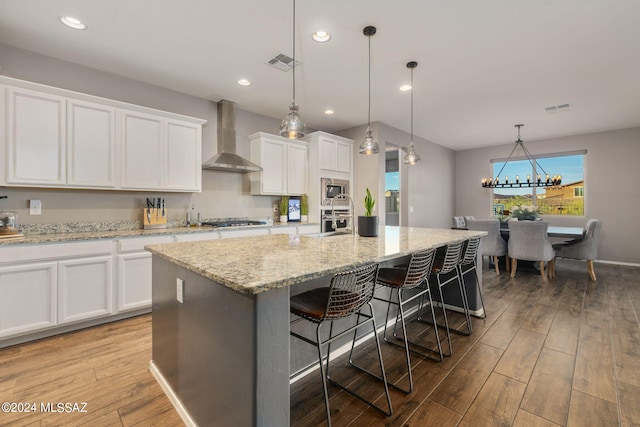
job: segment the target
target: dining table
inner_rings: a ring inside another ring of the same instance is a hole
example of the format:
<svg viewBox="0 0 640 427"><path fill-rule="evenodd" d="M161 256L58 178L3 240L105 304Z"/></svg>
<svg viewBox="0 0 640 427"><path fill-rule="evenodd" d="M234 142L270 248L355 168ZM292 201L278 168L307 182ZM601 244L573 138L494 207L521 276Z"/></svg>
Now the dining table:
<svg viewBox="0 0 640 427"><path fill-rule="evenodd" d="M562 238L568 238L572 239L575 238L582 237L584 233L584 229L581 227L555 226L548 226L547 233L547 237ZM508 227L501 227L500 231L503 236L506 234L508 235L509 231Z"/></svg>

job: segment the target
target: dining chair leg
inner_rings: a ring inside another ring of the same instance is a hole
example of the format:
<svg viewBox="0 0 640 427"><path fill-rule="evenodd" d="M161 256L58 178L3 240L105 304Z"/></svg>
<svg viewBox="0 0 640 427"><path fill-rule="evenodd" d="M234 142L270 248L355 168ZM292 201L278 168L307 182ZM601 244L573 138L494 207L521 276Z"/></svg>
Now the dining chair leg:
<svg viewBox="0 0 640 427"><path fill-rule="evenodd" d="M499 259L498 256L494 256L494 262L496 274L498 275L500 274L498 262Z"/></svg>
<svg viewBox="0 0 640 427"><path fill-rule="evenodd" d="M545 269L544 261L540 261L539 265L540 269L540 271L543 282L547 282L547 275Z"/></svg>
<svg viewBox="0 0 640 427"><path fill-rule="evenodd" d="M596 281L596 273L595 275L593 260L587 260L588 271L590 278L592 281Z"/></svg>
<svg viewBox="0 0 640 427"><path fill-rule="evenodd" d="M508 273L510 270L510 259L508 255L505 256L506 260L506 269Z"/></svg>
<svg viewBox="0 0 640 427"><path fill-rule="evenodd" d="M511 260L511 273L510 277L513 278L515 277L517 266L517 259L513 258Z"/></svg>

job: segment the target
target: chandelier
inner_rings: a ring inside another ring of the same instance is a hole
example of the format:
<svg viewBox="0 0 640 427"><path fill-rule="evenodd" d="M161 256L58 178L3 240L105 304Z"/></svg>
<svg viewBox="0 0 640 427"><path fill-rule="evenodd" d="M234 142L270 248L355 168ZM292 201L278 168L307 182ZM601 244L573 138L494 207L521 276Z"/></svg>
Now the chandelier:
<svg viewBox="0 0 640 427"><path fill-rule="evenodd" d="M518 128L518 138L515 142L515 145L509 156L496 176L482 179L482 187L487 188L516 188L539 187L547 187L556 186L561 184L561 175L556 175L550 176L537 161L534 162L534 158L526 148L520 137L520 129L524 124L517 124L513 126ZM530 174L525 175L527 179L523 180L517 174L514 181L510 181L507 175L501 183L500 179L500 175L518 147L520 147L536 175L533 180Z"/></svg>

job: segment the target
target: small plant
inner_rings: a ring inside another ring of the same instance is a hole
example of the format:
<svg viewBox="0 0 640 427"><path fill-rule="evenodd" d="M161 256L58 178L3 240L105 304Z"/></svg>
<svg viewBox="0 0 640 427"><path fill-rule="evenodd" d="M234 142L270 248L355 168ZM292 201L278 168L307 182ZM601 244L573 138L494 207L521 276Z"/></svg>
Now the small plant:
<svg viewBox="0 0 640 427"><path fill-rule="evenodd" d="M375 200L372 196L370 191L369 188L366 188L366 195L364 199L364 202L365 212L364 216L373 216L372 212L375 205Z"/></svg>
<svg viewBox="0 0 640 427"><path fill-rule="evenodd" d="M288 203L289 197L287 196L282 196L280 200L280 206L279 204L280 213L281 217L283 215L287 215L288 213Z"/></svg>
<svg viewBox="0 0 640 427"><path fill-rule="evenodd" d="M300 204L301 215L308 215L308 196L305 194L301 195Z"/></svg>

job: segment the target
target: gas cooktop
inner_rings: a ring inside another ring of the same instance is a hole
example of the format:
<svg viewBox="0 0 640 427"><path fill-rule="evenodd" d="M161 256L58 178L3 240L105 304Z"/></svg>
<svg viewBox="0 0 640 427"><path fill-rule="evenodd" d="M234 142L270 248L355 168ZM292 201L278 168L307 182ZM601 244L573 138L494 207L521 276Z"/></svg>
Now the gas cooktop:
<svg viewBox="0 0 640 427"><path fill-rule="evenodd" d="M202 222L202 226L221 227L232 227L241 226L262 225L266 225L266 221L246 220L225 220L223 221L208 221Z"/></svg>

